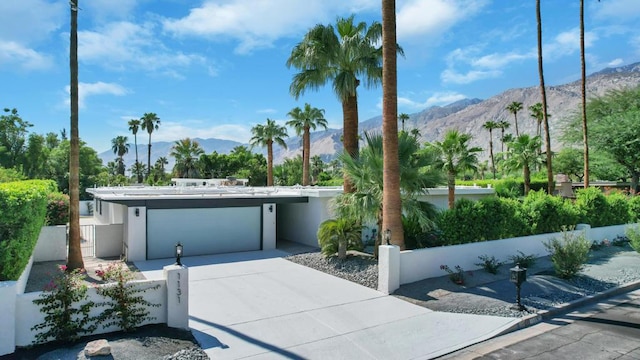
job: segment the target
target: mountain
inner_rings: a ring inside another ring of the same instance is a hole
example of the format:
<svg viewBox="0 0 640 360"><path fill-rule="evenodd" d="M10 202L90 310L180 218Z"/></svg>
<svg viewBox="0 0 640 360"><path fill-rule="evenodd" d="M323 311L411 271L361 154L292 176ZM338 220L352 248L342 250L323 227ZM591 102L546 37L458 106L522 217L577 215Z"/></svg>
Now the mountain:
<svg viewBox="0 0 640 360"><path fill-rule="evenodd" d="M430 142L442 139L443 133L452 128L474 135L470 145L488 149L489 132L481 127L487 120L506 120L512 126L505 132L515 134L514 117L505 107L515 101L523 103L523 109L518 114L518 126L521 133L536 134L537 122L530 117L528 107L540 101L539 86L510 89L488 99L464 99L445 106L434 106L410 115L409 120L405 122L405 129L410 132L413 128L420 130L420 142ZM562 147L559 138L563 121L578 112L581 99L581 80L557 86L547 86L547 95L548 109L551 116L549 120L552 148L556 150ZM609 90L640 86L640 62L629 65L601 70L587 77L587 97L601 96ZM334 158L342 149L342 129L329 129L311 133L311 156L318 155L327 162ZM295 136L286 139L287 149L274 146L274 163L278 164L287 159L301 154L301 137ZM222 154L227 154L236 146L248 145L233 141L216 139L196 139L208 155L215 151ZM164 156L169 160L168 170L173 167L174 159L169 156L173 142L154 142L152 146L151 160L153 164L158 157ZM360 132L382 132L382 116L377 116L358 123ZM135 150L132 143L129 152L124 158L128 169L135 161ZM147 144L138 144L139 160L146 164L147 160ZM494 130L494 152L501 152L500 131ZM106 151L98 155L102 158L104 164L116 158L112 151ZM486 150L479 156L483 160L488 159L490 153ZM266 149L254 149L264 154Z"/></svg>

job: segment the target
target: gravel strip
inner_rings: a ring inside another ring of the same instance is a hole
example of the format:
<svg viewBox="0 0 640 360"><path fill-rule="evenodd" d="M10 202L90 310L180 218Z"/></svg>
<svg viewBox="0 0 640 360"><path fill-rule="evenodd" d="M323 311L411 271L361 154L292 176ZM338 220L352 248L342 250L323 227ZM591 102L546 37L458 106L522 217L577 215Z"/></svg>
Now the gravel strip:
<svg viewBox="0 0 640 360"><path fill-rule="evenodd" d="M612 288L640 280L640 254L633 252L629 246L621 248L612 247L592 252L590 260L578 276L569 280L563 280L553 276L553 270L549 268L537 274L529 274L528 282L523 285L522 303L526 308L526 312L513 309L514 286L508 280L508 271L503 271L501 276L496 277L493 283L481 284L471 287L460 287L449 284L446 277L424 280L418 283L403 285L394 295L406 301L438 311L508 317L523 317L542 310L548 310L568 302L605 291ZM291 261L377 290L378 271L376 259L364 256L351 256L341 261L334 257L326 258L319 252L313 252L286 257ZM430 296L430 291L443 289L444 295L435 298ZM483 269L472 272L482 276Z"/></svg>

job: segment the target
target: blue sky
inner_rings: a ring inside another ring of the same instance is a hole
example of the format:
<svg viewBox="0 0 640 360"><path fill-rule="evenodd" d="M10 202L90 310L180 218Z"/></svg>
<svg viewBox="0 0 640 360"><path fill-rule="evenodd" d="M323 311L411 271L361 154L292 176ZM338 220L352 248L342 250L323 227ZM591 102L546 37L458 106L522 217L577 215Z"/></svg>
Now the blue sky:
<svg viewBox="0 0 640 360"><path fill-rule="evenodd" d="M80 0L79 25L80 101L80 137L99 152L109 149L111 139L120 134L134 138L128 131L127 121L153 111L162 119L160 129L152 135L152 141L172 141L186 137L217 138L248 142L251 127L270 118L284 123L290 110L307 102L326 111L326 117L331 127L342 127L341 106L329 86L317 92L309 91L297 101L287 92L294 70L284 66L292 48L313 25L333 23L338 16L356 15L356 20L369 22L380 19L380 0ZM463 98L488 98L510 88L537 85L535 0L398 0L397 4L398 40L407 55L398 62L399 112L413 113L434 105L444 105ZM0 106L18 109L22 117L35 125L30 131L38 133L56 132L69 127L69 44L69 6L66 0L0 1ZM640 0L585 0L587 59L588 72L640 61ZM546 81L550 86L579 79L579 0L542 0L543 35ZM381 113L381 88L359 91L360 122ZM139 143L147 143L147 133L139 135Z"/></svg>

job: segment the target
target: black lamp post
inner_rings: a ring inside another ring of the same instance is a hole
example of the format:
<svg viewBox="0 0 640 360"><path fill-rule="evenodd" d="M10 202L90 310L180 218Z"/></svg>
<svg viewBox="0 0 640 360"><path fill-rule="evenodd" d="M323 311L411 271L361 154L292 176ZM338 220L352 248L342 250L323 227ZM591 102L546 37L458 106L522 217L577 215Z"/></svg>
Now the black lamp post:
<svg viewBox="0 0 640 360"><path fill-rule="evenodd" d="M176 265L182 266L181 261L182 260L180 260L183 254L183 245L179 242L178 242L175 247Z"/></svg>
<svg viewBox="0 0 640 360"><path fill-rule="evenodd" d="M510 281L516 284L516 304L512 308L516 310L520 311L527 310L521 303L521 287L522 283L526 281L526 268L521 268L518 263L516 266L510 269Z"/></svg>

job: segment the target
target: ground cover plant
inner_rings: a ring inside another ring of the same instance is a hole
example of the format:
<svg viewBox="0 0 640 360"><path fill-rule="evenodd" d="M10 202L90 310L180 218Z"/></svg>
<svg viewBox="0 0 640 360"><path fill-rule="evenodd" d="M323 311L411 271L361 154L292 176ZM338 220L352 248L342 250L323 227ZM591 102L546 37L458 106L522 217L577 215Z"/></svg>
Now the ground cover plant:
<svg viewBox="0 0 640 360"><path fill-rule="evenodd" d="M534 265L538 256L535 254L531 254L527 255L522 252L523 251L518 251L516 255L509 256L509 260L512 261L513 265L519 265L519 266L524 268L528 268Z"/></svg>
<svg viewBox="0 0 640 360"><path fill-rule="evenodd" d="M475 265L480 267L482 268L489 273L494 275L498 273L499 267L503 265L504 264L493 256L489 257L488 255L482 255L478 257L481 261L480 262L475 264Z"/></svg>
<svg viewBox="0 0 640 360"><path fill-rule="evenodd" d="M453 271L448 265L441 265L440 268L441 269L448 273L450 280L454 283L460 285L464 285L464 271L461 266L457 265L455 267Z"/></svg>
<svg viewBox="0 0 640 360"><path fill-rule="evenodd" d="M577 235L568 231L564 231L560 239L554 238L544 244L550 254L551 260L553 264L555 272L558 277L566 279L574 277L584 266L588 259L591 243L585 238L584 234Z"/></svg>

